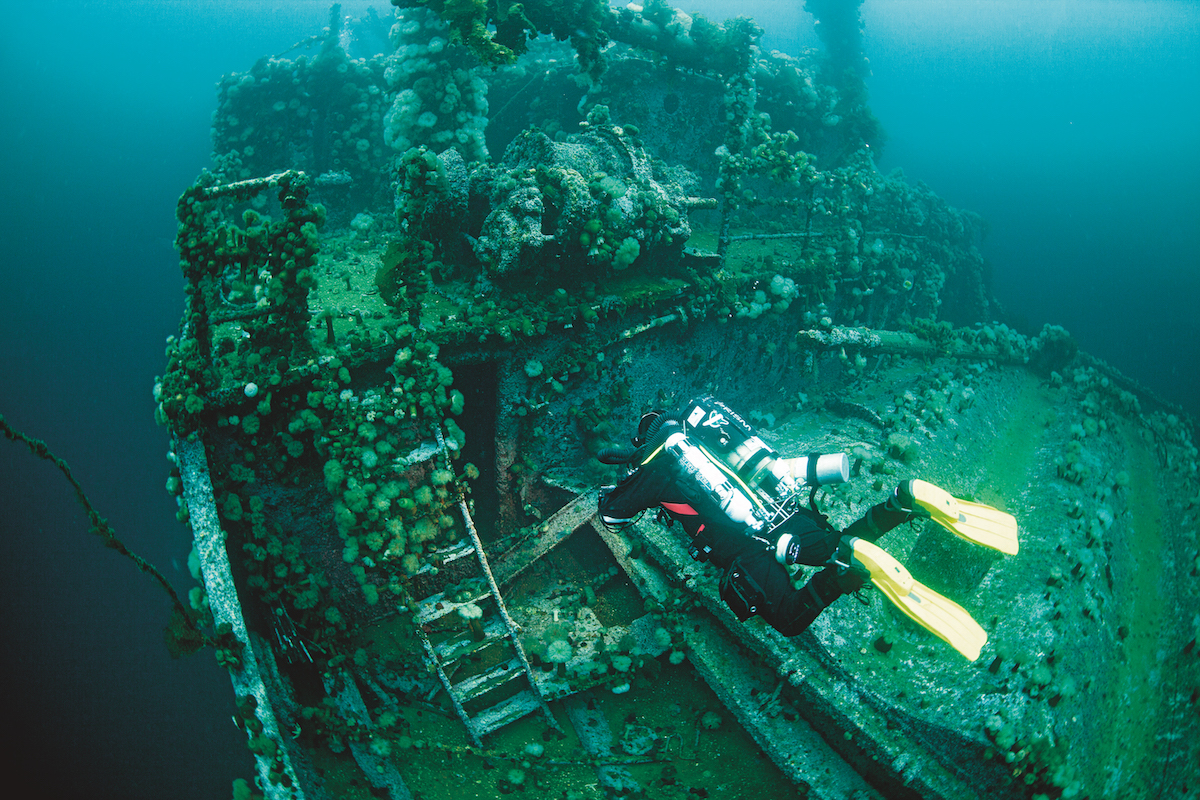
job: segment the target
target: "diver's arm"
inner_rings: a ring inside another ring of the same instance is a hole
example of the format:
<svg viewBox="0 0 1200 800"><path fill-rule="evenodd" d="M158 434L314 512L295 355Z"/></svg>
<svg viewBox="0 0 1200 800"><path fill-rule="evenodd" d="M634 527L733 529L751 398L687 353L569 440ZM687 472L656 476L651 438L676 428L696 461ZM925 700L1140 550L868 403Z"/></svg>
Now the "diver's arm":
<svg viewBox="0 0 1200 800"><path fill-rule="evenodd" d="M640 467L620 481L616 486L601 490L598 507L602 521L609 525L620 525L628 523L641 512L658 504L663 498L669 482L666 472L656 464L649 464Z"/></svg>

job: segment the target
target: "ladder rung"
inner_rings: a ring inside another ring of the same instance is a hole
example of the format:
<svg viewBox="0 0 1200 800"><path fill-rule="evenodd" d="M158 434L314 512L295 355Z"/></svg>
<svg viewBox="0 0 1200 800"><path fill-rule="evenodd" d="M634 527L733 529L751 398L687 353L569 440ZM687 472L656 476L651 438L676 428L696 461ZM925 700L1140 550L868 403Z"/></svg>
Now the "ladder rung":
<svg viewBox="0 0 1200 800"><path fill-rule="evenodd" d="M444 566L457 560L474 555L475 551L474 544L468 537L454 544L432 552L426 556L426 563L414 574L418 575L429 573L436 565Z"/></svg>
<svg viewBox="0 0 1200 800"><path fill-rule="evenodd" d="M502 619L497 615L493 615L483 623L484 639L477 641L471 637L470 631L465 630L435 645L434 650L439 660L444 667L472 653L485 648L508 637L509 633Z"/></svg>
<svg viewBox="0 0 1200 800"><path fill-rule="evenodd" d="M444 593L435 594L418 602L419 609L414 618L414 624L423 625L447 615L453 612L460 607L491 597L490 591L485 591L476 596L462 602L456 602L445 599Z"/></svg>
<svg viewBox="0 0 1200 800"><path fill-rule="evenodd" d="M493 706L487 708L471 719L471 725L477 737L481 737L538 710L540 706L539 698L533 691L525 689Z"/></svg>
<svg viewBox="0 0 1200 800"><path fill-rule="evenodd" d="M472 676L453 686L454 691L462 703L507 683L515 679L525 677L525 672L519 659L514 657L488 671Z"/></svg>

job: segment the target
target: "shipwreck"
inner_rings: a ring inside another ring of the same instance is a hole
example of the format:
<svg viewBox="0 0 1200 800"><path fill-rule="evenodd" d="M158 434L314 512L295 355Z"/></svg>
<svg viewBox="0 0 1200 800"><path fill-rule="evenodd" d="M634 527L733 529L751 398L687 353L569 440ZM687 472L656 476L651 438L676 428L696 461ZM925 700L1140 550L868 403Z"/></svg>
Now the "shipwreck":
<svg viewBox="0 0 1200 800"><path fill-rule="evenodd" d="M194 536L192 609L216 634L259 774L235 793L276 798L649 797L976 798L1181 795L1197 788L1197 451L1183 415L1079 348L1064 329L1014 330L990 292L977 215L950 207L928 187L874 167L882 134L865 101L856 4L810 3L828 35L826 51L787 55L759 48L760 27L746 18L716 23L657 2L617 9L596 2L456 5L431 0L348 23L335 5L327 32L220 82L212 166L179 199L179 247L187 304L155 391L160 421L171 428L174 466L167 484ZM621 475L594 456L629 439L642 412L710 393L739 408L780 453L846 452L851 481L823 489L813 500L844 526L904 477L921 477L1011 512L1021 524L1020 556L993 558L920 522L891 533L885 545L922 580L965 605L990 636L973 664L875 598L835 603L805 634L787 640L755 618L741 625L718 598L716 572L690 559L684 537L647 515L628 531L612 532L596 520L597 490Z"/></svg>

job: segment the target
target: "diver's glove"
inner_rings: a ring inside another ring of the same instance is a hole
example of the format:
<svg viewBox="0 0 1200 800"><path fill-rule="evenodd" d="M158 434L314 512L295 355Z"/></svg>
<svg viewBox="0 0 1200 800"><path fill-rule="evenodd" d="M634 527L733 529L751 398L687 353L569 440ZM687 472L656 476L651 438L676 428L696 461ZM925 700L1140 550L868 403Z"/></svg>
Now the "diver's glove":
<svg viewBox="0 0 1200 800"><path fill-rule="evenodd" d="M843 593L848 594L856 592L863 588L869 581L869 573L866 568L853 558L853 536L842 536L828 566L836 572L836 584Z"/></svg>

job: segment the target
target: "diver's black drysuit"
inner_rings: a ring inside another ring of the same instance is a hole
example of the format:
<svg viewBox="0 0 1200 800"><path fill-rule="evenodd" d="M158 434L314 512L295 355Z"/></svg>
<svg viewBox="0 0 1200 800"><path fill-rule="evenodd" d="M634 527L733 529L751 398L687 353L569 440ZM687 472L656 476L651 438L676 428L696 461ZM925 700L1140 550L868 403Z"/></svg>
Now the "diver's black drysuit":
<svg viewBox="0 0 1200 800"><path fill-rule="evenodd" d="M859 574L827 566L843 535L824 516L805 508L796 509L796 513L776 528L754 527L732 519L726 509L667 441L687 428L681 420L664 415L629 459L633 471L612 488L601 491L598 511L606 525L617 526L631 522L638 513L657 505L673 520L680 522L692 541L691 556L700 561L710 561L723 571L719 594L741 622L758 614L784 636L794 636L805 630L822 610L839 597L863 586ZM913 516L890 501L874 506L867 515L847 528L846 534L873 541ZM822 567L801 590L794 589L787 569L776 556L777 543L785 533L793 537L785 561ZM711 406L729 408L710 398L704 399ZM743 420L730 410L730 416L745 426Z"/></svg>

